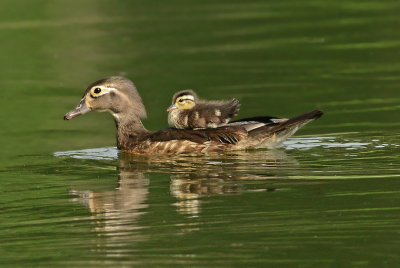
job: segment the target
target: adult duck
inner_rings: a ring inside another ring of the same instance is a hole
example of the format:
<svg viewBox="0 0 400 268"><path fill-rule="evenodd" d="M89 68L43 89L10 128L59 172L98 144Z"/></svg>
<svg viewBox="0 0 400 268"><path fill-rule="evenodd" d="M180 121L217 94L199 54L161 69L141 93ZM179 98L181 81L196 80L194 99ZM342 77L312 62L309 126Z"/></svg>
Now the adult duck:
<svg viewBox="0 0 400 268"><path fill-rule="evenodd" d="M199 129L184 129L168 128L154 132L146 129L143 125L141 119L146 118L146 111L141 98L133 82L123 77L109 77L97 81L88 86L79 104L64 116L65 121L91 111L109 111L114 118L117 129L117 148L125 152L135 154L196 154L237 150L252 148L273 148L278 146L301 127L322 115L323 111L315 110L290 119L283 119L268 116L243 119L231 122L222 127Z"/></svg>

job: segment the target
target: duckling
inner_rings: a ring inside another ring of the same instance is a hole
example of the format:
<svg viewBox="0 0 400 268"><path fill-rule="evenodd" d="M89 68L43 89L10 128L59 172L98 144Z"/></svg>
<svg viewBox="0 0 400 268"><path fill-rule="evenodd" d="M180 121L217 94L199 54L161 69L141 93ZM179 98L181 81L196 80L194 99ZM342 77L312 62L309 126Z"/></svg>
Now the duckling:
<svg viewBox="0 0 400 268"><path fill-rule="evenodd" d="M91 111L109 111L115 120L117 131L117 147L124 152L135 154L199 154L256 148L273 148L278 146L288 137L292 135L301 127L311 121L322 116L323 112L318 110L312 111L290 119L280 120L275 117L257 117L238 120L217 128L195 129L184 129L168 128L157 131L149 131L143 125L141 119L146 118L146 111L141 98L133 82L123 77L109 77L97 81L88 86L82 98L76 108L65 114L64 119L68 120Z"/></svg>
<svg viewBox="0 0 400 268"><path fill-rule="evenodd" d="M184 129L191 128L189 129L204 128L215 128L228 123L230 119L237 115L240 105L238 100L234 99L227 101L211 101L199 100L197 94L192 90L185 90L175 93L172 100L172 105L167 109L168 113L168 122L170 126L180 129Z"/></svg>

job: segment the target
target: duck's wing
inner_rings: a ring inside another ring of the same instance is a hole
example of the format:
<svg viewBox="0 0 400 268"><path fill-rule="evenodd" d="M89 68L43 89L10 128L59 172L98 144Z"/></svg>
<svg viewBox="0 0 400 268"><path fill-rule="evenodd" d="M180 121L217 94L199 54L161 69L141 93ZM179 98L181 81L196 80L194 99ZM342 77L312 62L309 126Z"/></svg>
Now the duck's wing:
<svg viewBox="0 0 400 268"><path fill-rule="evenodd" d="M241 119L233 121L226 125L233 126L241 126L245 128L248 132L261 127L268 126L278 125L285 122L289 120L290 119L285 118L281 118L272 116L255 116L257 117L253 117Z"/></svg>
<svg viewBox="0 0 400 268"><path fill-rule="evenodd" d="M174 140L185 140L200 144L209 142L213 142L223 144L228 144L232 145L237 143L247 136L247 132L244 127L238 126L228 126L226 127L213 128L201 129L183 129L169 128L154 132L148 135L147 139L153 142L164 142Z"/></svg>
<svg viewBox="0 0 400 268"><path fill-rule="evenodd" d="M206 129L199 129L195 130L191 129L183 129L169 128L154 132L150 132L139 137L139 141L136 141L137 146L132 146L133 148L125 151L132 153L143 154L149 154L153 153L160 154L179 154L202 153L223 151L236 145L245 139L248 133L244 128L237 126L239 127L233 127Z"/></svg>
<svg viewBox="0 0 400 268"><path fill-rule="evenodd" d="M274 124L286 121L288 120L287 118L283 118L272 116L254 116L256 117L245 118L237 120L231 121L231 125L233 123L254 122L269 124Z"/></svg>

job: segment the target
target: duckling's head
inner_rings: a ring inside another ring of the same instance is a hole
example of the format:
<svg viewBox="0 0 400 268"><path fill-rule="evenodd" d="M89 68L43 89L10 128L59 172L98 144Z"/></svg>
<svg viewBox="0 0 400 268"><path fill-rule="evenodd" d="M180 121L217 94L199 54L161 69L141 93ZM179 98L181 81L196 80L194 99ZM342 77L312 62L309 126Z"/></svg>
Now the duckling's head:
<svg viewBox="0 0 400 268"><path fill-rule="evenodd" d="M84 114L90 111L108 111L113 115L115 119L118 119L125 114L136 116L139 118L146 118L146 111L141 98L133 82L126 78L117 76L102 79L95 82L88 86L84 94L82 99L76 108L67 113L64 117L65 121L71 119L79 115Z"/></svg>
<svg viewBox="0 0 400 268"><path fill-rule="evenodd" d="M183 110L188 110L193 108L198 100L197 94L193 91L191 90L185 90L178 92L173 96L172 100L172 104L167 110L167 111L171 111L176 109Z"/></svg>

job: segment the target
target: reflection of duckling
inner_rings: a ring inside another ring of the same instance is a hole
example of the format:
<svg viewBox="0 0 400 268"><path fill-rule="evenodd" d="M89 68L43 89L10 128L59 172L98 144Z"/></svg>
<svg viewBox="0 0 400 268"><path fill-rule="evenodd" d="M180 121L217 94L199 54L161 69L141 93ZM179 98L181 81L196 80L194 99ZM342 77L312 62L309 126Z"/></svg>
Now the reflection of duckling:
<svg viewBox="0 0 400 268"><path fill-rule="evenodd" d="M237 115L240 105L238 100L234 99L227 101L209 101L199 100L195 92L191 90L183 90L175 94L172 99L172 105L166 110L169 112L168 117L168 121L170 126L180 129L191 128L191 129L200 128L214 128L228 123L230 119Z"/></svg>
<svg viewBox="0 0 400 268"><path fill-rule="evenodd" d="M181 129L169 128L158 131L149 131L143 126L141 119L146 117L146 111L140 96L134 84L128 79L121 77L110 77L95 82L88 86L83 97L77 107L65 115L64 119L68 120L92 110L97 111L109 111L114 117L117 128L117 148L127 153L138 154L182 154L195 153L202 154L212 152L230 151L251 148L273 148L278 146L301 127L313 120L322 116L323 112L317 110L283 121L271 121L269 117L256 117L248 120L244 119L229 123L223 127L202 129Z"/></svg>

